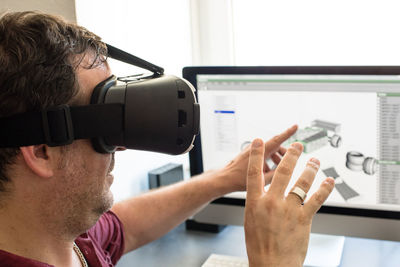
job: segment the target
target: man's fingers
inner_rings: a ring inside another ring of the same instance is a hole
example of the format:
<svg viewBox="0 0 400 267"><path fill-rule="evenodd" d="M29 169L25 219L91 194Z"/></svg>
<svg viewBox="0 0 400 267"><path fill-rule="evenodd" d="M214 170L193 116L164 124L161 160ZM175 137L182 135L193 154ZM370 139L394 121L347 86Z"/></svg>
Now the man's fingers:
<svg viewBox="0 0 400 267"><path fill-rule="evenodd" d="M286 152L286 148L280 147L280 148L278 151L278 152L272 154L270 157L272 161L268 163L269 159L267 159L265 160L264 169L264 173L266 173L272 170L276 169L276 167L280 162L282 157ZM280 152L284 150L284 152L282 153ZM273 163L273 165L269 165L272 163Z"/></svg>
<svg viewBox="0 0 400 267"><path fill-rule="evenodd" d="M325 179L322 183L320 187L311 197L304 205L305 212L311 217L319 210L322 205L326 200L332 191L334 187L334 182L333 178L328 177L330 178Z"/></svg>
<svg viewBox="0 0 400 267"><path fill-rule="evenodd" d="M265 173L264 176L265 185L267 185L271 183L273 176L275 172L275 170L271 170L271 171Z"/></svg>
<svg viewBox="0 0 400 267"><path fill-rule="evenodd" d="M265 144L266 155L267 157L273 153L274 153L279 150L280 147L283 142L285 141L297 131L297 125L293 125L293 126L289 128L282 133L273 137L272 139L268 140Z"/></svg>
<svg viewBox="0 0 400 267"><path fill-rule="evenodd" d="M247 174L247 199L251 200L252 199L256 199L260 197L263 193L265 184L263 171L264 159L264 152L263 141L260 139L255 139L251 145L250 152L248 169Z"/></svg>
<svg viewBox="0 0 400 267"><path fill-rule="evenodd" d="M270 186L269 190L272 194L281 195L282 197L290 180L298 159L303 151L303 147L301 143L293 143L288 149L275 171L275 174L272 180L271 186Z"/></svg>
<svg viewBox="0 0 400 267"><path fill-rule="evenodd" d="M271 169L268 164L268 163L264 161L264 163L263 172L266 173L270 171L271 171Z"/></svg>
<svg viewBox="0 0 400 267"><path fill-rule="evenodd" d="M281 146L278 150L278 153L282 156L286 153L287 149L285 147Z"/></svg>
<svg viewBox="0 0 400 267"><path fill-rule="evenodd" d="M265 160L266 160L271 157L271 158L276 165L280 163L280 158L277 154L275 157L276 151L279 155L283 156L286 152L288 150L280 145L285 141L297 131L297 125L294 125L282 133L278 135L277 135L265 143L265 156L264 154ZM264 167L264 172L266 172L270 170L267 164L265 164Z"/></svg>
<svg viewBox="0 0 400 267"><path fill-rule="evenodd" d="M271 158L274 164L277 165L279 164L281 160L281 156L280 156L276 153L275 153L271 155Z"/></svg>
<svg viewBox="0 0 400 267"><path fill-rule="evenodd" d="M291 192L297 187L301 188L307 194L311 186L318 171L320 164L319 160L315 158L311 158L307 163L307 164L303 172L293 187L290 192ZM303 204L304 201L301 198L301 197L294 193L289 193L287 197L287 200L294 203Z"/></svg>

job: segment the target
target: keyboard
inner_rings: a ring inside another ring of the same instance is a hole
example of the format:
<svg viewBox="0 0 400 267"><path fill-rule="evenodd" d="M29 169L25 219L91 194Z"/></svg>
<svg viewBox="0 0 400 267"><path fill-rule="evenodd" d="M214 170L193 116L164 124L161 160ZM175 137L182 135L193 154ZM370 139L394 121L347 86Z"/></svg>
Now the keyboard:
<svg viewBox="0 0 400 267"><path fill-rule="evenodd" d="M232 256L216 254L211 254L201 267L248 267L248 262L247 258L236 257Z"/></svg>

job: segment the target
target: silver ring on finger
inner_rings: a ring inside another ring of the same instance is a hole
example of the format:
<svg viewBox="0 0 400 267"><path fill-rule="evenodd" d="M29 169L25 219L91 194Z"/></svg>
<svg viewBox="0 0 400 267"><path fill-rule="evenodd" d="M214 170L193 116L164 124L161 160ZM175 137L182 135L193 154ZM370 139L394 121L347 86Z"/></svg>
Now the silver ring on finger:
<svg viewBox="0 0 400 267"><path fill-rule="evenodd" d="M299 197L302 203L303 204L307 196L307 194L304 190L297 186L295 186L292 191L289 192L293 194L294 194Z"/></svg>

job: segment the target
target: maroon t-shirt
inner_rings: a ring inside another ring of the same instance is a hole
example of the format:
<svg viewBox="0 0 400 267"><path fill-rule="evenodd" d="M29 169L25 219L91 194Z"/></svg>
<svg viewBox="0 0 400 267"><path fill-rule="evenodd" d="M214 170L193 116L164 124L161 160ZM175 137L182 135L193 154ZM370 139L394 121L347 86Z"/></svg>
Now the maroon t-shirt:
<svg viewBox="0 0 400 267"><path fill-rule="evenodd" d="M109 267L114 266L121 257L124 250L124 240L122 224L115 214L109 210L107 213L103 214L95 225L85 233L79 236L75 241L80 250L84 255L87 262L90 267L94 266ZM0 250L0 266L17 267L25 266L30 267L46 267L53 266L48 264L16 255L2 250Z"/></svg>

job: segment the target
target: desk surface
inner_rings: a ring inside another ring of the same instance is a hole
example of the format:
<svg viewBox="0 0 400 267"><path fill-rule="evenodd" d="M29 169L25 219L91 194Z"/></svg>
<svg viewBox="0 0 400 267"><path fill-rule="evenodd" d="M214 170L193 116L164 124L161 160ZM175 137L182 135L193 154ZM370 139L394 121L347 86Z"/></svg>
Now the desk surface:
<svg viewBox="0 0 400 267"><path fill-rule="evenodd" d="M180 225L162 238L134 251L129 253L123 257L117 265L117 267L145 266L146 267L174 267L178 266L191 267L200 267L211 253L223 254L242 257L246 257L246 252L243 227L235 226L228 226L224 230L217 234L199 232L195 231L186 231L184 225ZM342 260L340 267L366 266L371 267L396 267L400 266L400 242L384 241L346 237L343 251Z"/></svg>

